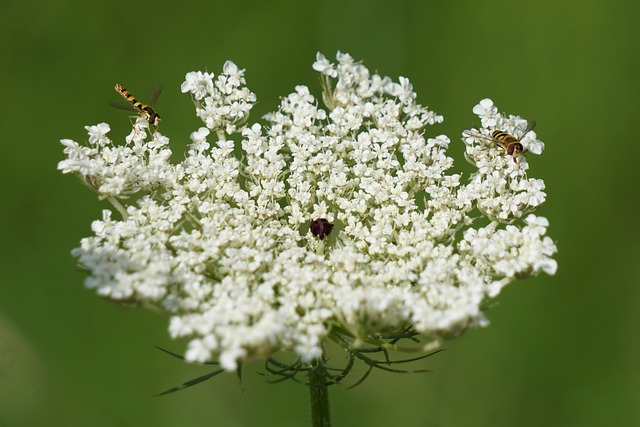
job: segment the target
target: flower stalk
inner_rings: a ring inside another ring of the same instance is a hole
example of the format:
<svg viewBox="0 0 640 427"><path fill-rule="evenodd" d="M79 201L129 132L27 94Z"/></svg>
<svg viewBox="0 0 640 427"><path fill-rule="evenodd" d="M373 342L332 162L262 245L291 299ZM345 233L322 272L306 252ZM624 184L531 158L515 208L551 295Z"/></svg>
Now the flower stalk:
<svg viewBox="0 0 640 427"><path fill-rule="evenodd" d="M322 360L317 360L312 363L308 373L308 384L310 396L310 400L312 423L312 427L331 427L330 411L330 407L328 391L328 387L329 379L327 375L327 371Z"/></svg>

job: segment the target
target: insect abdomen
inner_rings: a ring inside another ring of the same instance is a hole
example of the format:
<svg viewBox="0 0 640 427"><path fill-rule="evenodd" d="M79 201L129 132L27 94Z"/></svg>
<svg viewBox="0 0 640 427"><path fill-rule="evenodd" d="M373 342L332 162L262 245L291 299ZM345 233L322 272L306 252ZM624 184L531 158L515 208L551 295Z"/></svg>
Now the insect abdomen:
<svg viewBox="0 0 640 427"><path fill-rule="evenodd" d="M115 86L115 90L119 93L139 111L143 112L145 105L140 102L125 88L121 85L120 84L116 84Z"/></svg>
<svg viewBox="0 0 640 427"><path fill-rule="evenodd" d="M505 144L510 144L515 143L520 141L517 138L506 132L498 130L497 130L492 133L492 136L495 140Z"/></svg>

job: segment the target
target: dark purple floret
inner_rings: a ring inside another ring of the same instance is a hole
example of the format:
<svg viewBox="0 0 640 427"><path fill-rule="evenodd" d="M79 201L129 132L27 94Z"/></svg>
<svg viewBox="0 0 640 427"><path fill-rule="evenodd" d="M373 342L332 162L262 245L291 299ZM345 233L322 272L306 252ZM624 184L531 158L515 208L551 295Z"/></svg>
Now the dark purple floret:
<svg viewBox="0 0 640 427"><path fill-rule="evenodd" d="M330 223L327 219L323 218L319 218L321 219L312 220L310 224L310 231L321 240L326 236L330 234L332 230L334 225Z"/></svg>

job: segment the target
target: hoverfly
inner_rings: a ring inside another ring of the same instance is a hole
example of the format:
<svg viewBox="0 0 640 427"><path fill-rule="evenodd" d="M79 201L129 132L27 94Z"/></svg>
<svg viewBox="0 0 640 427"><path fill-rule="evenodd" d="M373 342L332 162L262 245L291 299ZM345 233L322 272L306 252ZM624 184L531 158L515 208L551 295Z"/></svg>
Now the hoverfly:
<svg viewBox="0 0 640 427"><path fill-rule="evenodd" d="M534 121L528 121L527 126L522 134L518 138L502 130L494 130L489 137L480 133L464 132L464 136L474 138L480 140L489 141L498 145L509 155L513 156L515 161L519 163L518 159L524 156L524 148L521 142L525 135L534 129L536 122Z"/></svg>
<svg viewBox="0 0 640 427"><path fill-rule="evenodd" d="M144 104L139 101L123 86L119 84L115 84L115 89L122 97L126 99L129 103L112 102L111 105L117 108L137 112L149 123L149 129L153 128L155 132L159 125L160 117L153 107L154 107L162 90L162 85L160 84L156 85L152 91L149 98L150 100L150 105Z"/></svg>

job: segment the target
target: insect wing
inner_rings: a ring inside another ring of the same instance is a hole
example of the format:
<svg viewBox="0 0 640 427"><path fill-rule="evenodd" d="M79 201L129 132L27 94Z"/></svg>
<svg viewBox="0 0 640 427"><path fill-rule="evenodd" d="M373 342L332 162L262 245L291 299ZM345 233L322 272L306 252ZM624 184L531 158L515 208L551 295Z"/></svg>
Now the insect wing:
<svg viewBox="0 0 640 427"><path fill-rule="evenodd" d="M534 121L528 121L527 126L525 130L520 138L520 139L526 135L526 134L534 129L536 125L536 122Z"/></svg>
<svg viewBox="0 0 640 427"><path fill-rule="evenodd" d="M120 102L110 102L110 105L116 108L129 111L137 112L136 108L130 103Z"/></svg>
<svg viewBox="0 0 640 427"><path fill-rule="evenodd" d="M462 132L464 138L470 138L479 141L490 142L494 142L494 140L491 136L485 135L481 133L474 130L472 131L466 131L466 130Z"/></svg>
<svg viewBox="0 0 640 427"><path fill-rule="evenodd" d="M154 108L156 104L159 97L162 92L163 87L162 84L156 84L150 93L149 98L149 105Z"/></svg>

